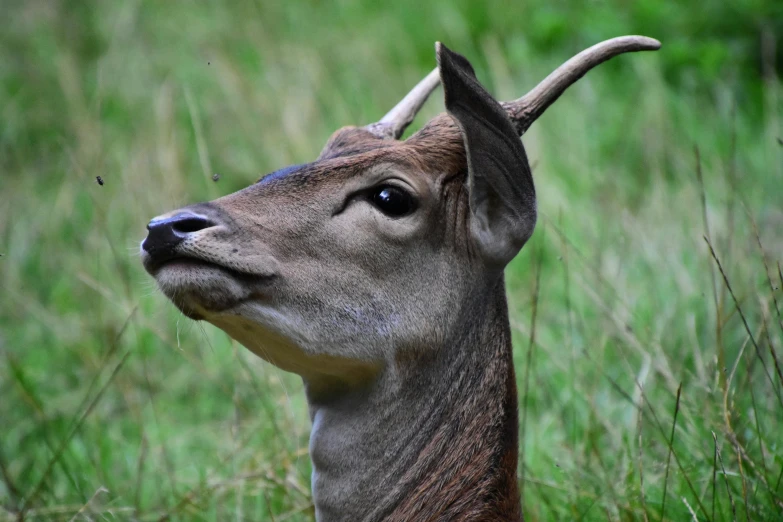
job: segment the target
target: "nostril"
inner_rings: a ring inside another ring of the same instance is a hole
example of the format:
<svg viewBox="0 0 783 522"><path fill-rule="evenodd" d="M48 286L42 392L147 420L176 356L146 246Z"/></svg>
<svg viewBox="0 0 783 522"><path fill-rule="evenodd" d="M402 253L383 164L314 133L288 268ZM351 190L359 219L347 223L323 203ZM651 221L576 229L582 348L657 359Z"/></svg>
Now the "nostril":
<svg viewBox="0 0 783 522"><path fill-rule="evenodd" d="M215 226L213 222L203 217L190 213L181 213L170 217L151 221L147 227L149 234L141 246L147 253L164 259L173 255L175 248L191 233L206 229Z"/></svg>
<svg viewBox="0 0 783 522"><path fill-rule="evenodd" d="M204 218L193 216L176 220L172 223L172 227L175 232L184 233L190 233L205 229L213 226L211 222Z"/></svg>

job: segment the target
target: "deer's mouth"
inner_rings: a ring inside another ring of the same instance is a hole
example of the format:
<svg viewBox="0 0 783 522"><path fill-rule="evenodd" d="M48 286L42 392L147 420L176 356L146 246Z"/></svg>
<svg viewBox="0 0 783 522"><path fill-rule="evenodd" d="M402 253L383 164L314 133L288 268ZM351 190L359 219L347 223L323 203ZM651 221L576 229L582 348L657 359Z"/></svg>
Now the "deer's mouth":
<svg viewBox="0 0 783 522"><path fill-rule="evenodd" d="M143 263L145 268L149 274L156 278L163 270L190 271L206 270L210 269L214 270L218 270L238 279L251 278L253 274L235 269L231 267L201 258L188 255L176 254L170 256L162 259L149 256L143 257Z"/></svg>
<svg viewBox="0 0 783 522"><path fill-rule="evenodd" d="M178 255L164 260L144 259L144 267L155 279L161 291L188 317L194 319L203 319L212 314L224 312L259 295L264 294L264 290L275 277L271 275L250 274L222 264L190 256Z"/></svg>

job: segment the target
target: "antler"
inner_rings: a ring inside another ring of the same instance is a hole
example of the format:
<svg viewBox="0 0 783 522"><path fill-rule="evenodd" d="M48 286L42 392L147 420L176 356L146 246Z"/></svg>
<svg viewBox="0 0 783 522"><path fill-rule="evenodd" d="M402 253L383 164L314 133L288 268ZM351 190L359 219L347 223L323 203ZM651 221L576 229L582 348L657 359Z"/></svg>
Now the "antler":
<svg viewBox="0 0 783 522"><path fill-rule="evenodd" d="M622 53L660 49L660 41L648 37L640 36L623 36L604 41L589 48L576 55L559 67L524 96L514 101L505 102L501 104L507 111L519 134L522 135L539 116L571 85L587 73L592 68Z"/></svg>
<svg viewBox="0 0 783 522"><path fill-rule="evenodd" d="M500 103L508 113L518 133L522 135L541 114L571 85L596 66L622 53L660 49L661 44L657 40L642 36L623 36L604 41L585 50L573 57L558 68L524 96L514 101ZM363 127L380 138L387 139L399 139L429 96L440 83L439 71L435 69L422 80L390 111L380 121Z"/></svg>
<svg viewBox="0 0 783 522"><path fill-rule="evenodd" d="M412 121L424 103L440 82L440 76L437 67L422 80L391 110L378 122L365 126L365 129L382 139L398 139Z"/></svg>

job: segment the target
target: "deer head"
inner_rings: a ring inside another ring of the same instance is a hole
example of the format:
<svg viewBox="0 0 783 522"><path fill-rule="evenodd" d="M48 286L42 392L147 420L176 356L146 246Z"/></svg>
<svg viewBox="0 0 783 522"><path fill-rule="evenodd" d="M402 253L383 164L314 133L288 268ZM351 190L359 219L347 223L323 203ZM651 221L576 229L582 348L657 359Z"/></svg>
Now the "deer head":
<svg viewBox="0 0 783 522"><path fill-rule="evenodd" d="M464 361L475 358L475 365L489 367L510 354L502 272L530 237L536 222L536 195L527 156L519 138L559 95L592 67L623 52L658 49L658 41L634 36L605 41L573 57L523 98L500 104L482 87L467 59L437 44L438 67L379 122L363 127L347 127L334 132L316 161L275 171L246 189L211 202L193 205L153 218L142 246L142 261L165 295L188 317L216 325L266 361L304 378L315 424L311 449L315 468L339 483L341 463L367 464L375 454L361 439L368 429L358 426L354 417L362 411L380 432L415 414L398 411L401 406L416 409L415 394L431 395L450 388ZM314 475L314 493L321 518L342 501L339 513L365 516L370 506L348 508L357 496L366 503L369 489L365 483L329 488L328 479ZM436 117L405 141L398 140L437 83L443 83L447 113ZM499 367L500 393L510 396L500 412L513 408L509 423L516 420L513 368ZM381 455L376 469L389 484L400 484L407 471L386 472ZM316 430L348 428L342 439L316 439ZM488 387L493 378L482 375L462 384ZM503 458L516 454L515 427ZM494 345L482 352L475 344Z"/></svg>

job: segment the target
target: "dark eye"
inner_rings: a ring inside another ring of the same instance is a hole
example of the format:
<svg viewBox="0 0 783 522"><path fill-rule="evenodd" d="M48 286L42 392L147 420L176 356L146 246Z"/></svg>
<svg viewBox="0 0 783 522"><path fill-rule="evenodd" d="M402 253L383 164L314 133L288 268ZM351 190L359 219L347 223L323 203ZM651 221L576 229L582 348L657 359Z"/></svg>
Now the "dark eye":
<svg viewBox="0 0 783 522"><path fill-rule="evenodd" d="M380 210L385 214L391 217L401 217L412 213L416 207L416 200L407 192L397 187L387 185L372 189L369 195L370 201Z"/></svg>

